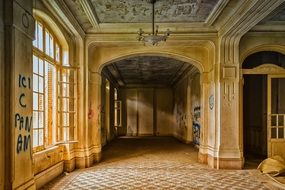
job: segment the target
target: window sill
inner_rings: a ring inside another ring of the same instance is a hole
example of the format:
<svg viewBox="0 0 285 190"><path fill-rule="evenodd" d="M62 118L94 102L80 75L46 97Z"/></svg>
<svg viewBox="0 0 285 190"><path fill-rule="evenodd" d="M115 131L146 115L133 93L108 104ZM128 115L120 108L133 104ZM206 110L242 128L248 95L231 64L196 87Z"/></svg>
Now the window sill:
<svg viewBox="0 0 285 190"><path fill-rule="evenodd" d="M55 146L63 145L74 144L78 143L78 141L61 141L56 143L55 142Z"/></svg>
<svg viewBox="0 0 285 190"><path fill-rule="evenodd" d="M60 148L60 145L66 145L75 144L79 142L77 141L61 141L63 142L58 142L53 145L48 146L38 151L33 152L34 157L35 156L46 153L50 152L56 149Z"/></svg>
<svg viewBox="0 0 285 190"><path fill-rule="evenodd" d="M34 156L40 155L46 153L50 152L59 148L59 146L55 145L56 146L51 146L39 151L33 153Z"/></svg>

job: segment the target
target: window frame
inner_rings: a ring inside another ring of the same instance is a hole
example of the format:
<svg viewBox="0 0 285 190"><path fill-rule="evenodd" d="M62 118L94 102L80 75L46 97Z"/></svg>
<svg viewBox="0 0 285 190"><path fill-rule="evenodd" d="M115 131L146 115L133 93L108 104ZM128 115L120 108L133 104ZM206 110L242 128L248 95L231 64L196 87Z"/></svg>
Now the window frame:
<svg viewBox="0 0 285 190"><path fill-rule="evenodd" d="M50 127L49 122L50 118L46 118L46 115L48 111L46 107L46 92L46 79L45 77L46 73L45 69L47 68L46 64L50 64L50 65L54 66L56 73L55 71L56 95L56 104L58 107L58 100L57 95L59 94L58 91L57 85L58 77L57 72L63 65L63 53L62 46L60 42L56 36L51 28L41 19L37 17L34 19L36 20L35 25L37 28L37 24L41 25L42 29L42 50L37 47L33 44L32 46L33 56L35 56L39 59L43 60L43 95L43 126L39 128L35 129L33 127L33 133L36 129L39 135L39 129L43 129L43 145L33 146L33 152L37 152L45 149L49 147L54 146L57 142L57 138L54 143L52 136L57 134L53 134L52 124ZM46 53L46 32L47 30L49 34L53 39L53 57L52 57ZM57 51L56 46L58 46L59 50L59 60L57 60L57 55L56 57ZM57 109L56 107L55 113L56 119L57 117ZM39 112L40 111L34 110L34 106L33 109L33 115L35 111ZM33 90L33 93L39 93ZM33 72L33 76L34 74L38 75L38 74ZM57 128L57 121L55 127ZM35 34L36 37L39 34Z"/></svg>

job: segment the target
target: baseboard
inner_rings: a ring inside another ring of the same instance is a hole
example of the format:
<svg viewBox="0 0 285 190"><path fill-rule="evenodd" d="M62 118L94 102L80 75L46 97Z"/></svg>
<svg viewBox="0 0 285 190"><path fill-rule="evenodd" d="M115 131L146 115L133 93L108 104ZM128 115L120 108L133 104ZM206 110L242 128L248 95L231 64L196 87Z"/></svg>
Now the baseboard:
<svg viewBox="0 0 285 190"><path fill-rule="evenodd" d="M43 186L58 176L63 173L64 169L64 162L62 161L55 165L41 172L35 176L34 181L35 179L35 184L37 189L41 188Z"/></svg>
<svg viewBox="0 0 285 190"><path fill-rule="evenodd" d="M101 152L97 153L94 153L88 156L84 157L76 157L75 160L75 167L80 169L82 168L86 168L90 167L95 163L100 162L101 158Z"/></svg>
<svg viewBox="0 0 285 190"><path fill-rule="evenodd" d="M212 168L221 169L242 169L243 167L243 159L241 158L220 158L214 157L208 154L203 154L199 152L198 157L198 162L204 164L206 164Z"/></svg>

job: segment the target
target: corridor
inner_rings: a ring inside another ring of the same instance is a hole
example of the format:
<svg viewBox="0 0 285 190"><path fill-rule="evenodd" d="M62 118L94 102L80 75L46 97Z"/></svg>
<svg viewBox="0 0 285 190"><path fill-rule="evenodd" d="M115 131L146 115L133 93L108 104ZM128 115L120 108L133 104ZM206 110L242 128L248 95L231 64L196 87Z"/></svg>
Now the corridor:
<svg viewBox="0 0 285 190"><path fill-rule="evenodd" d="M171 137L123 137L115 140L103 148L103 154L102 161L90 168L77 170L69 174L64 174L50 183L43 187L43 189L52 189L56 190L63 189L67 190L90 189L182 189L254 189L277 189L267 177L260 174L258 170L220 170L212 169L205 165L197 163L197 150L190 145L184 144Z"/></svg>

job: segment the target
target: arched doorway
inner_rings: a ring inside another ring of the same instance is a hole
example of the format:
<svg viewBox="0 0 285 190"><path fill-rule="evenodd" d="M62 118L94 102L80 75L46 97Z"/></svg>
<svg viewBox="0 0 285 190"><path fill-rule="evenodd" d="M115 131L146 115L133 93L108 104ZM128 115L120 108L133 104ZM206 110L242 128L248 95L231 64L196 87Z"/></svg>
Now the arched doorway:
<svg viewBox="0 0 285 190"><path fill-rule="evenodd" d="M108 123L114 126L116 135L121 136L134 136L138 137L145 136L173 136L187 143L195 143L199 146L201 121L201 101L200 70L195 66L186 62L168 56L156 55L135 55L121 59L117 59L104 65L101 75L103 75L101 100L104 110L102 116L105 120L107 115L114 117L108 121L103 121L102 127L104 128L104 124ZM107 127L103 130L103 136L108 129ZM106 105L109 106L109 113L107 113ZM119 112L115 110L120 105ZM108 134L102 139L108 139ZM122 120L115 122L115 118ZM116 116L115 113L122 113ZM114 123L121 124L116 126ZM116 99L115 94L116 90L117 92ZM110 102L114 102L112 106Z"/></svg>
<svg viewBox="0 0 285 190"><path fill-rule="evenodd" d="M243 146L245 161L245 167L256 167L257 165L262 159L276 155L285 156L284 146L285 144L284 124L285 104L285 96L283 95L285 92L285 55L277 52L267 51L263 51L252 54L245 59L242 68L244 82L243 91Z"/></svg>

